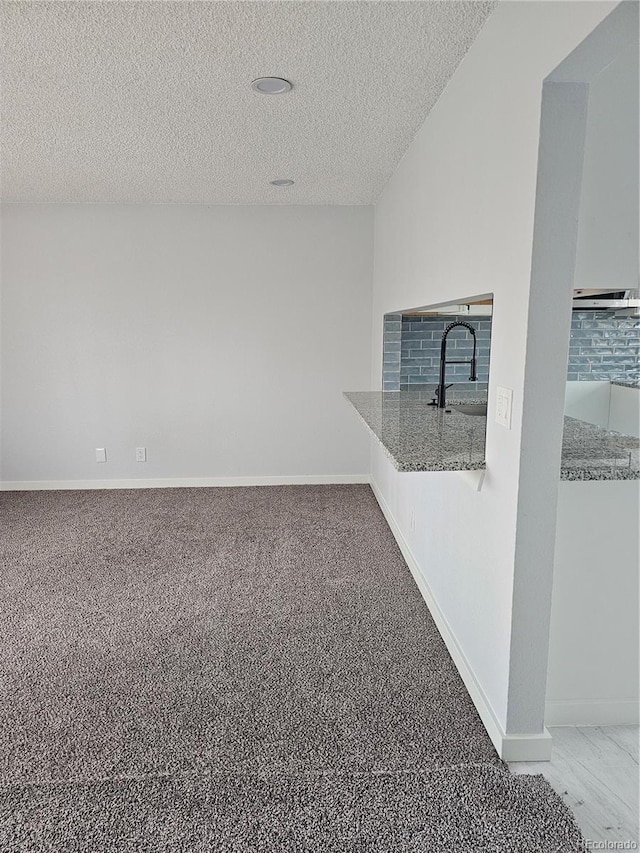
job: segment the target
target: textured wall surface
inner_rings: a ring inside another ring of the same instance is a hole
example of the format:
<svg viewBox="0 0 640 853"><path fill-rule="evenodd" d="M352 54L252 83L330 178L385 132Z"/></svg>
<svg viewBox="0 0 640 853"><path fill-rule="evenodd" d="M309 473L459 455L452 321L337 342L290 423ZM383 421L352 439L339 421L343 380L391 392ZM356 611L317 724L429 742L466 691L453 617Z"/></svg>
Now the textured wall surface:
<svg viewBox="0 0 640 853"><path fill-rule="evenodd" d="M441 343L445 328L451 323L461 319L471 324L476 331L477 382L488 383L491 318L467 316L462 318L457 316L443 316L438 318L405 316L403 320L401 351L401 389L406 389L417 384L433 384L439 382L440 357ZM467 330L460 328L450 331L447 340L447 360L470 360L473 354L473 339ZM446 383L469 383L470 365L458 364L448 364L446 368Z"/></svg>
<svg viewBox="0 0 640 853"><path fill-rule="evenodd" d="M573 311L572 317L567 380L579 380L640 379L640 319L628 317L617 317L610 311Z"/></svg>
<svg viewBox="0 0 640 853"><path fill-rule="evenodd" d="M389 313L383 317L383 337L382 390L387 391L400 391L401 352L402 332L402 313Z"/></svg>
<svg viewBox="0 0 640 853"><path fill-rule="evenodd" d="M640 380L640 320L632 317L616 317L612 311L592 311L572 311L571 334L567 377L569 381L598 381L614 379ZM406 390L419 385L438 383L439 378L440 344L445 327L459 317L420 317L398 314L386 314L384 320L383 389L389 391ZM478 382L488 383L491 329L491 317L464 317L476 328L477 348ZM453 330L448 337L448 358L470 359L472 353L472 340L464 330ZM470 369L464 365L447 365L447 382L465 383Z"/></svg>
<svg viewBox="0 0 640 853"><path fill-rule="evenodd" d="M486 394L489 366L491 323L491 317L458 316L422 317L410 315L390 314L384 317L383 390L409 390L416 386L438 384L439 378L441 341L445 329L450 323L463 319L475 328L477 341L476 354L478 383L484 384L483 394ZM473 341L466 329L451 330L447 339L447 360L470 360L473 353ZM446 371L446 383L469 384L469 365L449 364Z"/></svg>
<svg viewBox="0 0 640 853"><path fill-rule="evenodd" d="M228 204L368 204L374 201L495 5L491 2L249 2L56 2L0 4L2 119L2 199L20 202L134 202ZM294 90L283 96L260 96L249 87L252 79L272 75L289 78ZM276 178L293 178L296 185L283 191L269 185Z"/></svg>

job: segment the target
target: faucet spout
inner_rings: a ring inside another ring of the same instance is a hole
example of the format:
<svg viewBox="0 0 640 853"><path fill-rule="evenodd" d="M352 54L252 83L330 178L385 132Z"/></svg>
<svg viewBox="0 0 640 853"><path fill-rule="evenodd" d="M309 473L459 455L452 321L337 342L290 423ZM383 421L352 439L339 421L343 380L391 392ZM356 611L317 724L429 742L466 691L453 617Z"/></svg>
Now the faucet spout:
<svg viewBox="0 0 640 853"><path fill-rule="evenodd" d="M469 381L477 381L477 341L475 329L469 323L462 321L455 321L448 325L444 332L441 344L440 361L439 382L437 392L438 408L445 408L446 404L445 398L447 385L445 384L446 364L470 364L470 374ZM450 332L457 327L464 327L471 333L473 340L473 354L471 360L447 360L446 356L447 348L447 339Z"/></svg>

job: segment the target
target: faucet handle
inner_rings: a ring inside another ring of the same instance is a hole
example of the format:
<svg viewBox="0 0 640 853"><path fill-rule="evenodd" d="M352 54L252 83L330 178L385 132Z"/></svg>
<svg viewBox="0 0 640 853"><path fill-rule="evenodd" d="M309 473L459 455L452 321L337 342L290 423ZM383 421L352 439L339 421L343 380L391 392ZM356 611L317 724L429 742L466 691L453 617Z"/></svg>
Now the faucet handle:
<svg viewBox="0 0 640 853"><path fill-rule="evenodd" d="M440 401L440 386L437 386L434 390L435 397L434 398L434 405L439 405ZM453 386L453 382L449 384L444 386L444 391ZM444 399L443 402L447 402Z"/></svg>

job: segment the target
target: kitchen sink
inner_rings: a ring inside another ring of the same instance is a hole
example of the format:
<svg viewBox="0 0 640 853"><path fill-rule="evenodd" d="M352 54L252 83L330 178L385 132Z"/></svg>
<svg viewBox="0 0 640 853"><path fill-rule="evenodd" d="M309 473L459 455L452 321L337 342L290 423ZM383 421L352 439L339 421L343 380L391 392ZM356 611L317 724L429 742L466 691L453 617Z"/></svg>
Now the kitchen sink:
<svg viewBox="0 0 640 853"><path fill-rule="evenodd" d="M473 416L487 416L487 403L479 403L477 404L466 404L460 405L452 404L451 407L455 412Z"/></svg>

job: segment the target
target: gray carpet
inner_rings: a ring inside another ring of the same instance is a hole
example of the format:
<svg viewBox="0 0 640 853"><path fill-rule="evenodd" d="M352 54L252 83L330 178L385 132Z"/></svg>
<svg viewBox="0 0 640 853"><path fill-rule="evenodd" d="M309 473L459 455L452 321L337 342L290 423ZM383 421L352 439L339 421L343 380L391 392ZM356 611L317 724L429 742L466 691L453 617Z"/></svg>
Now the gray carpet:
<svg viewBox="0 0 640 853"><path fill-rule="evenodd" d="M3 628L0 734L0 851L81 851L315 850L578 851L581 838L564 804L541 778L510 776L497 757L368 487L323 486L237 489L0 493Z"/></svg>
<svg viewBox="0 0 640 853"><path fill-rule="evenodd" d="M350 851L408 851L426 853L479 853L483 851L578 851L581 838L567 812L560 811L542 777L511 776L503 770L487 765L420 774L379 774L265 778L229 776L180 780L162 779L120 782L104 782L12 789L8 795L12 816L0 829L2 849L57 851L68 853L94 853L98 851L169 853L176 851L213 851L223 853L286 851L292 853L339 853ZM30 847L36 837L40 847Z"/></svg>

